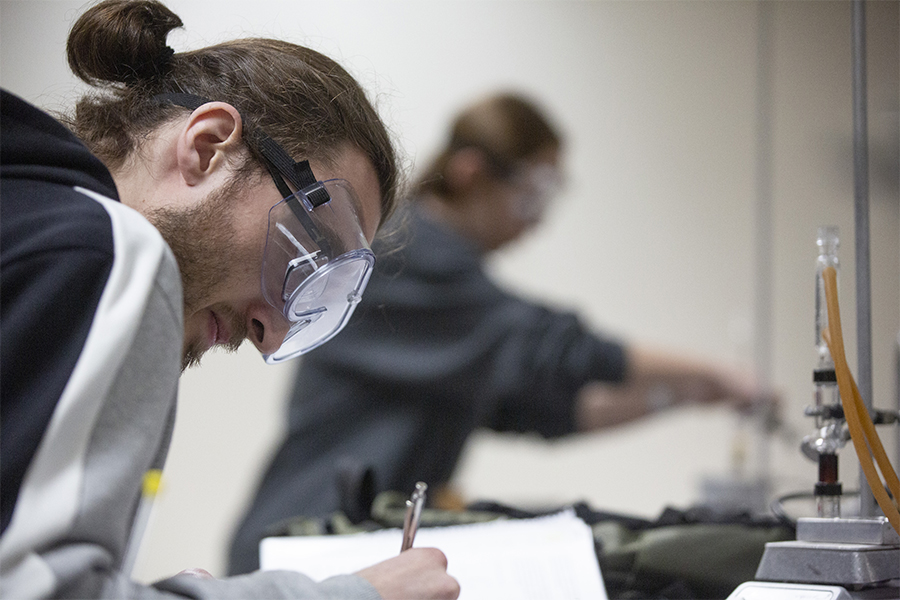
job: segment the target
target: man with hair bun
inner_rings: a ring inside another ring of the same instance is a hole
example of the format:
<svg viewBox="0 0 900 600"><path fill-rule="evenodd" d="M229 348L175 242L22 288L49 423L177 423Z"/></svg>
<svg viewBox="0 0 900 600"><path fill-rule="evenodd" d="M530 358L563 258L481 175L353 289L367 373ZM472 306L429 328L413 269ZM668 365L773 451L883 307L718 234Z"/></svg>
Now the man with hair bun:
<svg viewBox="0 0 900 600"><path fill-rule="evenodd" d="M366 284L374 259L368 245L396 202L399 175L396 155L388 132L358 83L334 61L307 48L272 39L243 39L178 54L166 45L166 35L182 21L156 0L106 0L87 9L70 31L67 50L71 71L97 89L80 100L64 125L12 94L2 90L0 219L2 251L2 365L0 595L5 598L456 598L460 592L439 549L416 548L359 572L316 582L296 572L263 572L219 581L194 568L147 587L131 581L125 559L144 474L163 465L172 430L179 375L213 346L236 348L248 338L271 364L293 358L327 341L343 328Z"/></svg>

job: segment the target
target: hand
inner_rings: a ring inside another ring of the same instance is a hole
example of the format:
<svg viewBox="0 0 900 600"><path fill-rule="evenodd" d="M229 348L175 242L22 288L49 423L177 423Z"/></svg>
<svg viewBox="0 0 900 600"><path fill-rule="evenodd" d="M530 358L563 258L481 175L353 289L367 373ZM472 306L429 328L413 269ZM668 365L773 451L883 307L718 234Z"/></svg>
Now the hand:
<svg viewBox="0 0 900 600"><path fill-rule="evenodd" d="M698 403L702 404L726 402L737 409L746 411L777 407L779 399L775 392L762 386L755 374L719 363L691 357L682 352L661 351L638 345L629 349L630 370L628 383L635 387L644 386L646 390L663 389L670 397L669 404Z"/></svg>
<svg viewBox="0 0 900 600"><path fill-rule="evenodd" d="M767 427L779 420L780 407L781 401L780 394L773 389L765 387L751 372L719 367L710 367L708 379L710 383L706 386L706 396L700 396L700 401L712 402L725 401L738 411L748 414L755 414L767 423Z"/></svg>
<svg viewBox="0 0 900 600"><path fill-rule="evenodd" d="M681 353L660 351L637 345L629 348L629 372L625 381L619 384L589 382L579 390L576 408L576 422L580 430L587 431L601 429L627 423L663 409L689 403L708 404L723 402L744 413L754 413L763 417L768 428L777 427L780 398L774 391L764 388L752 373L728 367L717 363L690 358Z"/></svg>
<svg viewBox="0 0 900 600"><path fill-rule="evenodd" d="M458 582L446 572L447 566L446 556L437 548L413 548L403 552L397 556L355 573L370 582L376 589L384 600L407 600L411 598L426 600L454 600L459 596L460 590Z"/></svg>

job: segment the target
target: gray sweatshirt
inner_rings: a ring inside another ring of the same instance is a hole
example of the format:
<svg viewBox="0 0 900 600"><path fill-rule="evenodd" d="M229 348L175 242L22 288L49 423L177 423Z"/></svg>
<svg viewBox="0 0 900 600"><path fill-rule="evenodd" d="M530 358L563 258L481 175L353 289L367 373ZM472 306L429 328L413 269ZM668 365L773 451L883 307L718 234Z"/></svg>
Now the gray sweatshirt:
<svg viewBox="0 0 900 600"><path fill-rule="evenodd" d="M2 252L2 332L2 416L0 438L2 445L2 534L0 538L0 595L4 598L331 598L378 599L380 594L365 580L348 574L318 583L296 572L262 572L220 581L181 574L148 587L134 582L121 569L140 497L143 474L164 464L174 422L183 333L181 277L174 257L156 229L135 211L117 201L113 180L104 166L59 123L11 94L2 92L1 221Z"/></svg>

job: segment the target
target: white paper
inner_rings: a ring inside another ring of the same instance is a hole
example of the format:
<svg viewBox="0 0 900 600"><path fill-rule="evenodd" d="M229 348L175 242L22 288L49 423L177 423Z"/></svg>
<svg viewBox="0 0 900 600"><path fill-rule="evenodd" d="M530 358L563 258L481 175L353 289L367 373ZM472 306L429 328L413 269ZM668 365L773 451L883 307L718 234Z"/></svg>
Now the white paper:
<svg viewBox="0 0 900 600"><path fill-rule="evenodd" d="M605 600L607 596L598 566L590 527L569 510L555 515L531 519L510 519L478 524L419 529L414 542L416 547L438 547L448 556L448 571L461 585L461 600L496 600L506 598L521 600ZM260 545L261 567L266 570L282 569L299 571L316 580L343 573L351 573L397 555L401 546L402 535L399 528L374 532L349 535L278 537L264 539Z"/></svg>

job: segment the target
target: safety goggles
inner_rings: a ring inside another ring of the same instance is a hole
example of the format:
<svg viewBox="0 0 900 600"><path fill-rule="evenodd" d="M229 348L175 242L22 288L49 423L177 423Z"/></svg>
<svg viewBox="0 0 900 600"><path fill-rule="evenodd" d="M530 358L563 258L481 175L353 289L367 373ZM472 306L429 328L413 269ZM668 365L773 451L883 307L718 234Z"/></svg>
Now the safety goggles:
<svg viewBox="0 0 900 600"><path fill-rule="evenodd" d="M545 211L554 198L558 196L564 186L564 178L559 168L547 162L523 160L509 161L493 151L479 144L466 144L458 142L456 148L474 148L481 152L487 160L493 175L509 184L515 193L508 198L508 209L513 217L525 223L537 223L542 218Z"/></svg>
<svg viewBox="0 0 900 600"><path fill-rule="evenodd" d="M267 302L284 316L290 326L279 348L264 358L267 363L274 364L296 357L319 346L332 338L345 326L361 298L372 271L375 260L361 227L357 210L360 204L349 182L339 179L317 181L307 161L295 162L285 150L265 133L258 131L247 141L260 155L283 199L270 209L261 276L262 292ZM189 94L160 94L157 99L195 110L210 100Z"/></svg>
<svg viewBox="0 0 900 600"><path fill-rule="evenodd" d="M552 201L560 192L563 186L563 176L557 168L549 164L542 164L524 166L513 171L509 178L510 183L516 188L516 193L511 200L511 211L514 216L525 222L536 222L541 219L546 209Z"/></svg>
<svg viewBox="0 0 900 600"><path fill-rule="evenodd" d="M324 343L336 335L347 323L361 297L372 271L375 258L367 243L357 216L354 193L349 183L339 179L318 181L287 196L269 210L268 230L262 268L262 291L267 302L282 313L291 326L278 350L264 357L267 363L273 364L296 357Z"/></svg>

